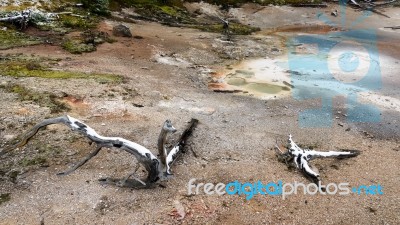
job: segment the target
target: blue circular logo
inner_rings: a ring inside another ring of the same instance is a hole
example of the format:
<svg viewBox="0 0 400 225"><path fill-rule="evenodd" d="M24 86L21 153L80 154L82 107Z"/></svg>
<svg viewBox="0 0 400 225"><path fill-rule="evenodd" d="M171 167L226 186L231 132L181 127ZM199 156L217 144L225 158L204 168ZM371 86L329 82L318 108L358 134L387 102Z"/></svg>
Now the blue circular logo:
<svg viewBox="0 0 400 225"><path fill-rule="evenodd" d="M338 60L339 67L340 67L342 71L349 72L354 72L358 67L360 63L360 61L357 55L351 52L346 52L341 54Z"/></svg>

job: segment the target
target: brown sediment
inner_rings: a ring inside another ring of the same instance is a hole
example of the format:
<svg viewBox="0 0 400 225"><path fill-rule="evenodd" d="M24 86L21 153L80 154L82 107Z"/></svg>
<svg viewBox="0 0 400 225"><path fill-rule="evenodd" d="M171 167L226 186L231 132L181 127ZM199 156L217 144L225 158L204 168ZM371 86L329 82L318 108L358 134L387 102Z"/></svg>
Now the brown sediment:
<svg viewBox="0 0 400 225"><path fill-rule="evenodd" d="M318 34L325 34L329 32L336 31L338 30L338 28L323 24L296 24L298 25L293 25L281 26L279 27L266 29L259 32L257 33L260 34L271 35L282 32L283 33L297 33Z"/></svg>
<svg viewBox="0 0 400 225"><path fill-rule="evenodd" d="M221 90L227 88L227 84L225 83L209 83L208 86L210 89L215 90Z"/></svg>
<svg viewBox="0 0 400 225"><path fill-rule="evenodd" d="M74 108L84 108L88 107L88 104L84 102L85 101L81 98L76 97L72 96L67 96L63 98L63 101L69 105L70 106Z"/></svg>
<svg viewBox="0 0 400 225"><path fill-rule="evenodd" d="M84 102L84 99L68 95L68 96L65 97L60 101L66 104L71 108L72 112L72 113L76 113L80 115L84 115L90 108L88 103Z"/></svg>
<svg viewBox="0 0 400 225"><path fill-rule="evenodd" d="M16 113L19 115L25 115L32 114L32 113L28 108L22 107L23 108L19 108Z"/></svg>

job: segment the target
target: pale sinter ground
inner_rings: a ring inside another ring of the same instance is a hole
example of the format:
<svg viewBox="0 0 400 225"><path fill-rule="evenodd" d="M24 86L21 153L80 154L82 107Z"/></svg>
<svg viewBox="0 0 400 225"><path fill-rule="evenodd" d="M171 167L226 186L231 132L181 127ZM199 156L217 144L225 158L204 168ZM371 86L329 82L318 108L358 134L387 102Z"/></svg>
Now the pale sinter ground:
<svg viewBox="0 0 400 225"><path fill-rule="evenodd" d="M66 169L92 150L87 141L63 126L52 126L41 132L25 147L15 152L12 159L0 159L9 161L16 160L16 166L23 157L33 157L46 145L45 151L55 151L45 167L33 167L19 175L14 183L6 179L0 182L0 193L10 193L11 200L0 205L0 224L126 224L173 224L177 223L192 224L394 224L400 223L399 164L399 110L397 106L400 96L397 88L399 84L399 48L395 42L400 34L381 27L400 24L400 12L396 7L385 12L393 18L388 19L374 14L365 21L364 25L378 30L378 48L380 53L383 88L375 93L363 93L382 111L382 122L367 124L348 123L345 115L345 97L334 98L333 125L329 128L300 128L297 120L300 110L321 105L318 100L297 101L289 95L265 100L252 97L250 93L229 94L212 92L208 87L208 81L222 78L218 73L228 67L235 67L239 59L252 57L284 60L286 54L285 37L296 35L302 31L325 34L327 30L316 17L318 9L328 14L338 6L332 5L326 9L275 7L260 9L252 4L235 10L235 15L244 22L260 27L263 30L250 36L235 36L233 43L227 43L220 34L201 32L197 30L167 27L154 23L139 21L135 24L127 24L135 35L142 35L143 39L116 38L118 42L101 44L96 52L79 55L71 55L58 47L43 45L6 50L1 53L21 53L63 59L54 67L70 70L119 74L128 78L124 84L102 84L94 80L52 80L36 78L22 78L0 77L1 84L16 83L40 92L67 93L69 97L65 98L73 109L68 114L84 121L104 136L120 136L144 145L156 154L156 142L161 124L169 117L180 131L192 117L199 119L200 123L191 140L190 146L196 154L189 151L179 159L172 169L175 176L161 187L150 190L132 190L100 185L97 179L105 177L121 177L132 171L136 162L131 155L114 149L104 150L84 166L69 176L57 177L56 173ZM312 163L318 168L325 183L348 182L352 185L382 184L384 196L355 196L293 195L284 200L280 197L258 195L248 202L244 196L209 196L203 195L187 196L187 182L192 178L197 178L199 182L226 183L236 180L243 182L263 181L310 182L298 171L290 170L276 159L273 149L276 138L284 143L291 132L295 141L305 146L314 146L320 150L359 149L363 153L355 158L344 160L316 160ZM19 134L44 118L51 116L48 109L26 101L18 101L16 95L0 90L1 141ZM100 24L100 29L110 33L115 22L106 20ZM347 18L356 18L361 13L350 9ZM289 32L273 32L273 27L287 27ZM179 220L180 207L184 207L185 217ZM293 29L293 24L303 24L300 29ZM233 59L220 58L229 54ZM286 72L275 76L289 76ZM341 18L329 17L337 22ZM266 73L276 73L267 69Z"/></svg>

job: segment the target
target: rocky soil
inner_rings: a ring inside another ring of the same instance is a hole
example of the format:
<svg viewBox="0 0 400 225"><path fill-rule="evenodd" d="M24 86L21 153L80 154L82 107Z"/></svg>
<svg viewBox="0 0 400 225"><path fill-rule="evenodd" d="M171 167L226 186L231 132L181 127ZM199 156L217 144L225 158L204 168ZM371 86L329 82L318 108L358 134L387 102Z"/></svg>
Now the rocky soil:
<svg viewBox="0 0 400 225"><path fill-rule="evenodd" d="M365 98L381 110L382 121L375 123L351 123L346 120L345 96L335 97L333 104L333 125L328 128L303 128L298 125L299 111L320 105L319 99L300 101L289 95L278 95L261 98L251 92L227 93L224 71L239 68L241 63L254 59L284 60L287 54L286 42L288 38L302 34L323 34L340 29L327 26L317 18L320 13L325 13L332 21L341 22L329 14L339 6L333 4L326 8L294 8L286 6L261 6L249 4L231 11L231 16L241 23L262 29L250 35L236 35L230 40L220 33L212 33L186 27L172 27L131 17L123 22L112 19L103 19L97 27L98 31L107 32L114 41L105 42L96 46L96 51L79 54L71 54L59 45L46 43L30 46L0 50L1 60L30 58L28 72L37 70L36 60L55 71L75 73L63 79L39 76L27 77L0 73L0 146L4 147L36 123L46 118L67 114L82 120L104 136L119 136L141 144L156 153L157 139L162 123L169 118L180 132L192 117L201 121L189 144L189 149L176 163L172 169L174 177L155 189L133 190L99 184L98 179L106 177L120 178L131 172L137 162L132 155L115 149L106 149L71 175L59 177L56 173L67 169L94 149L84 138L61 125L53 125L41 131L24 147L0 157L0 224L316 224L398 224L400 220L399 167L400 151L399 106L399 47L396 43L400 32L383 27L400 24L399 8L388 8L385 12L391 19L373 14L356 28L374 28L378 35L377 44L381 58L382 89L373 93L365 93ZM276 141L285 143L290 133L300 145L321 150L357 149L363 152L359 157L343 160L316 160L312 162L319 170L324 183L348 182L351 186L379 184L383 186L384 195L293 195L284 200L279 196L257 196L247 201L244 196L188 195L187 184L191 178L196 178L198 183L227 183L237 180L243 182L274 181L310 183L301 173L278 161L273 150ZM121 23L130 28L133 37L113 36L113 27ZM359 11L348 9L347 19L352 20L361 15ZM189 10L201 8L211 11L213 6L193 4ZM265 72L273 77L276 71L267 68ZM36 29L27 30L29 34L41 34ZM124 9L125 14L133 13L128 9Z"/></svg>

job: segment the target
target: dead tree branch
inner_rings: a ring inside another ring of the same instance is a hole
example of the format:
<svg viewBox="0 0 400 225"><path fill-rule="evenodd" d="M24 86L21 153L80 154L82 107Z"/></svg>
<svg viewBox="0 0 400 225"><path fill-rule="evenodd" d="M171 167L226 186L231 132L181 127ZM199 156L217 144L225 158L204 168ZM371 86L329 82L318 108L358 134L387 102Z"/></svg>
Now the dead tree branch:
<svg viewBox="0 0 400 225"><path fill-rule="evenodd" d="M66 175L71 173L83 165L93 157L97 155L101 149L105 147L110 148L114 147L125 151L135 156L139 163L144 166L144 167L148 173L146 178L143 181L137 178L130 180L129 179L134 173L121 180L113 179L105 179L110 183L125 187L136 188L152 188L158 181L167 179L171 175L170 171L170 167L179 154L183 152L188 139L191 135L198 123L198 120L192 119L186 130L182 134L177 143L169 150L166 146L166 137L168 134L176 131L169 120L165 121L162 127L159 140L161 140L159 147L159 151L161 159L158 158L146 148L144 146L120 137L107 137L99 135L95 130L82 122L67 115L55 118L47 119L35 125L35 126L22 136L21 141L14 145L0 151L0 156L5 154L13 149L21 147L27 144L30 139L41 129L51 124L64 124L71 128L73 132L76 131L87 137L89 140L97 145L96 149L73 167L66 171L58 174L59 175Z"/></svg>
<svg viewBox="0 0 400 225"><path fill-rule="evenodd" d="M355 0L348 0L348 4L349 4L352 6L361 10L371 11L372 12L385 17L390 18L389 16L377 10L377 8L382 7L389 5L398 1L399 0L391 0L386 2L378 3L373 2L369 0L361 0L358 2Z"/></svg>
<svg viewBox="0 0 400 225"><path fill-rule="evenodd" d="M9 23L18 24L20 25L22 30L26 28L28 28L27 27L29 23L36 24L40 22L46 22L58 17L58 14L42 12L38 10L34 10L28 9L27 10L11 12L2 17L0 17L0 22L5 22ZM65 12L61 13L58 13L61 14L65 14Z"/></svg>
<svg viewBox="0 0 400 225"><path fill-rule="evenodd" d="M276 151L279 159L287 164L290 163L294 163L297 168L302 171L305 175L311 179L318 185L320 181L320 176L318 172L314 171L309 164L309 161L316 158L336 158L341 159L355 157L359 155L360 151L356 150L336 151L330 151L326 152L318 151L307 149L303 149L298 146L292 139L290 134L288 140L289 144L289 148L287 152L283 153L279 148L277 143L275 147L280 151Z"/></svg>
<svg viewBox="0 0 400 225"><path fill-rule="evenodd" d="M0 17L0 22L17 23L21 25L21 29L25 29L27 27L29 20L30 22L31 16L32 11L30 10L25 10L15 15L5 16L7 17L1 18Z"/></svg>

